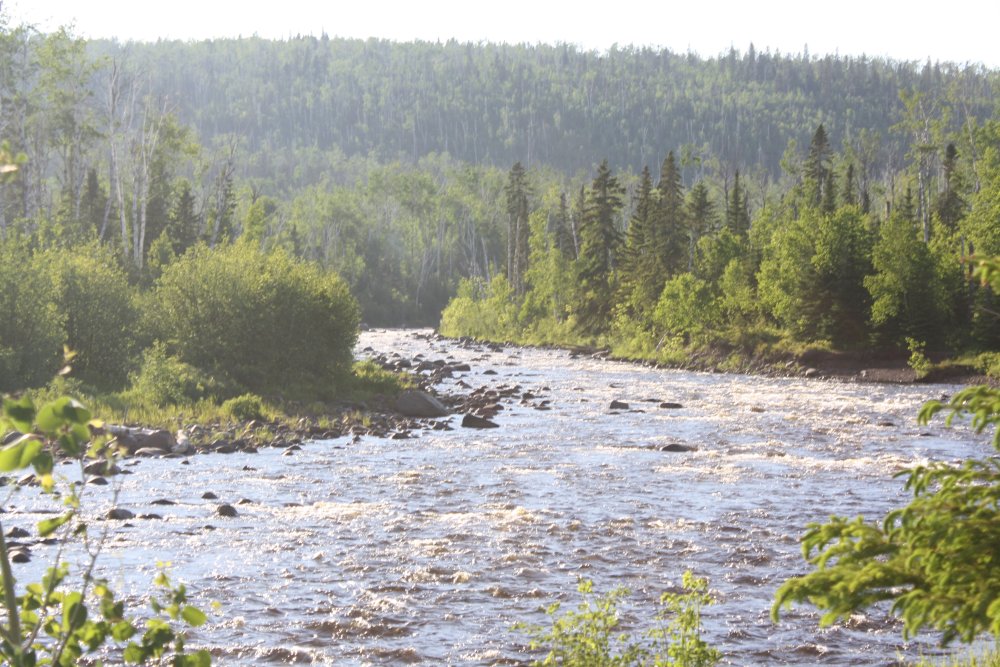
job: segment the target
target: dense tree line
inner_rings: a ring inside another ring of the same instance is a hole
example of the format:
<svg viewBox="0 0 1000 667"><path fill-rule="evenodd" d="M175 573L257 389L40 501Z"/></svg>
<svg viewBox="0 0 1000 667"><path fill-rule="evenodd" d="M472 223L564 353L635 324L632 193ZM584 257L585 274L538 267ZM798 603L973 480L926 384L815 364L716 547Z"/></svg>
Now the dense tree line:
<svg viewBox="0 0 1000 667"><path fill-rule="evenodd" d="M996 215L1000 184L1000 121L993 119L957 135L941 132L893 176L890 189L875 191L857 179L856 157L849 151L834 151L822 124L816 127L807 149L788 156L790 188L767 193L759 207L753 207L737 171L727 192L705 180L685 188L674 152L665 157L656 183L647 167L626 201L622 185L604 161L581 196L573 231L581 238L577 253L559 241L566 233L565 195L531 198L532 215L548 222L531 226L531 263L518 275L499 276L491 283L469 281L444 312L441 325L445 333L542 342L604 341L631 356L673 358L694 346L737 347L750 353L802 344L820 344L842 349L996 350L1000 345L996 294L969 279L968 256L1000 254L1000 222ZM535 190L531 179L518 164L510 175L527 194Z"/></svg>
<svg viewBox="0 0 1000 667"><path fill-rule="evenodd" d="M599 53L562 45L440 43L300 37L282 41L248 38L195 42L163 41L152 44L93 43L90 51L132 60L148 73L153 92L171 99L182 122L193 126L204 144L219 135L237 135L246 141L246 151L262 161L248 166L255 178L274 178L273 168L299 153L341 151L346 155L377 156L381 161L403 158L413 162L430 153L447 153L459 161L505 167L520 160L525 166L548 165L567 173L589 166L594 156L605 156L614 169L638 172L667 146L683 147L685 165L696 171L698 160L715 160L728 170L751 165L777 177L780 161L790 139L804 146L816 125L824 122L833 145L857 140L862 129L886 136L904 106L900 91L947 95L963 100L962 115L951 120L958 128L967 115L981 119L992 111L994 73L972 66L937 63L905 63L873 58L761 52L752 47L707 58L661 49L622 47ZM877 164L898 166L911 142L903 136L886 142Z"/></svg>
<svg viewBox="0 0 1000 667"><path fill-rule="evenodd" d="M750 217L762 211L798 221L807 211L854 203L865 216L885 217L885 204L899 205L909 182L913 211L928 245L934 220L954 233L982 179L982 141L975 136L993 105L996 72L957 65L735 51L713 58L631 47L598 54L568 46L412 43L311 38L272 41L255 38L187 43L127 44L81 41L65 30L47 35L0 19L0 137L25 158L16 180L0 185L0 239L37 251L95 242L110 248L131 283L148 290L171 264L201 242L213 248L242 239L267 252L279 249L341 274L361 304L362 319L373 324L433 324L463 278L484 286L502 273L518 301L534 314L575 309L582 330L599 336L611 321L651 311L662 286L641 276L671 277L686 272L712 286L725 278L732 289L755 285L766 250ZM556 273L590 263L569 288ZM597 173L605 173L601 198L593 195ZM745 262L727 267L738 247Z"/></svg>

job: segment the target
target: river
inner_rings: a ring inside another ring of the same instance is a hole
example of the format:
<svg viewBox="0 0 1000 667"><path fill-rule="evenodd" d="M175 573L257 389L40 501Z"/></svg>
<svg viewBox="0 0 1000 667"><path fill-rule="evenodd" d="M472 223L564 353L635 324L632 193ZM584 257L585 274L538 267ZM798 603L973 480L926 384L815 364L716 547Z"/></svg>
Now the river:
<svg viewBox="0 0 1000 667"><path fill-rule="evenodd" d="M670 371L533 349L466 349L404 331L372 331L363 334L358 348L466 362L473 368L440 386L516 385L550 402L547 412L514 402L497 416L498 430L460 429L424 432L412 439L345 438L307 443L291 456L280 451L133 461L121 482L118 506L163 517L116 525L100 558L102 572L135 601L146 595L157 561L170 561L173 578L185 582L196 603L211 611L211 621L192 635L192 644L209 647L220 665L285 664L524 664L530 659L524 635L510 629L516 621L546 622L542 608L555 600L574 605L578 578L592 578L598 591L629 587L626 622L639 631L648 625L663 590L676 590L685 569L708 579L715 604L704 609L705 639L723 651L726 665L887 665L932 650L932 644L902 643L900 626L881 612L857 616L847 624L819 631L815 611L797 607L774 626L768 617L774 591L787 576L806 571L797 540L807 523L836 514L879 518L908 498L894 473L919 463L984 455L989 444L966 429L916 425L915 417L922 402L957 390L947 385L903 386ZM35 520L32 491L15 496L4 526ZM87 503L97 515L111 505L108 492L95 490ZM18 574L35 577L47 561L42 549ZM214 515L220 501L238 507L235 519ZM658 451L655 447L675 443L698 448L689 452ZM612 399L629 403L628 411L609 410ZM150 506L159 497L174 500L177 505ZM660 409L663 400L682 404L680 409Z"/></svg>

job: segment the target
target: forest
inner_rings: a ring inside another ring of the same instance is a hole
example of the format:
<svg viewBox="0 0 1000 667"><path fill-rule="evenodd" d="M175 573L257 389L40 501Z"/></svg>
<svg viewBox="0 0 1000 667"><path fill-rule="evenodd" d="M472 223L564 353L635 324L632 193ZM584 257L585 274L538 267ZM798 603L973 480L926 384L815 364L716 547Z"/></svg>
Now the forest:
<svg viewBox="0 0 1000 667"><path fill-rule="evenodd" d="M124 43L82 40L68 29L46 34L0 17L0 139L18 162L17 177L0 182L0 240L6 254L51 267L55 253L82 248L115 273L133 299L152 295L171 268L201 245L214 250L234 243L265 255L277 252L338 275L357 300L362 322L374 325L439 325L448 333L518 340L612 344L626 355L669 358L692 346L722 344L749 353L792 345L955 351L996 349L993 295L969 283L963 257L997 250L997 73L979 66L759 51L752 46L709 58L632 46L597 54L568 45L417 43L306 37L275 41L254 37L193 42ZM131 354L133 368L151 335L145 323Z"/></svg>

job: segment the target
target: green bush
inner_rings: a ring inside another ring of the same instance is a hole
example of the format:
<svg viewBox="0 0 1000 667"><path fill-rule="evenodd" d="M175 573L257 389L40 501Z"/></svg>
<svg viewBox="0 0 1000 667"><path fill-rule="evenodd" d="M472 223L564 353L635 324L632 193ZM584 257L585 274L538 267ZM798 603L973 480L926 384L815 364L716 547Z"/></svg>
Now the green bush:
<svg viewBox="0 0 1000 667"><path fill-rule="evenodd" d="M507 277L497 274L488 285L482 282L469 279L464 280L460 283L457 294L448 304L442 313L439 329L444 336L467 336L492 340L515 340L518 336L518 308L513 295L513 291Z"/></svg>
<svg viewBox="0 0 1000 667"><path fill-rule="evenodd" d="M238 420L244 421L257 420L265 419L265 410L263 401L260 396L250 393L226 400L221 407L223 412Z"/></svg>
<svg viewBox="0 0 1000 667"><path fill-rule="evenodd" d="M55 290L49 275L39 263L33 260L30 250L14 242L0 243L0 391L12 391L45 385L58 370L63 356L64 330L64 317L57 308Z"/></svg>
<svg viewBox="0 0 1000 667"><path fill-rule="evenodd" d="M301 261L280 250L265 255L254 244L238 243L212 249L196 246L165 269L145 307L149 330L178 358L242 389L265 395L281 395L289 398L334 397L337 383L349 376L359 323L358 308L345 283L338 276Z"/></svg>
<svg viewBox="0 0 1000 667"><path fill-rule="evenodd" d="M73 363L73 375L88 384L107 389L120 389L126 382L135 342L138 313L126 275L108 249L94 243L69 250L60 248L46 251L37 257L37 261L47 268L54 287L53 294L57 308L64 318L65 344L76 353Z"/></svg>
<svg viewBox="0 0 1000 667"><path fill-rule="evenodd" d="M721 660L721 653L701 639L701 608L711 603L707 580L695 578L689 570L683 576L684 593L664 593L660 601L662 609L656 616L656 626L647 632L644 640L616 631L620 624L618 602L628 595L628 589L618 588L606 594L597 596L593 593L593 583L589 580L581 580L577 588L583 599L576 608L560 614L560 603L555 603L545 610L551 620L551 628L520 623L513 628L526 632L531 639L530 649L546 651L545 658L531 664L541 667L558 664L579 667L628 667L649 665L655 667L711 667Z"/></svg>
<svg viewBox="0 0 1000 667"><path fill-rule="evenodd" d="M128 401L147 406L188 405L204 398L216 395L219 391L218 383L198 369L168 354L165 347L161 343L156 343L144 352L142 363L138 372L131 375L131 386L124 396Z"/></svg>

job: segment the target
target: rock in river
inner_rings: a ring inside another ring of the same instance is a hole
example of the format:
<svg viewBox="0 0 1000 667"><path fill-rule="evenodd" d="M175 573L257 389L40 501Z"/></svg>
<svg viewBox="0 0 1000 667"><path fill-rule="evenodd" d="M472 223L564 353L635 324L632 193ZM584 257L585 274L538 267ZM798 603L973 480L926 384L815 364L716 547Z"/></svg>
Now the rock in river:
<svg viewBox="0 0 1000 667"><path fill-rule="evenodd" d="M461 426L468 428L477 428L481 429L486 428L499 428L498 424L485 418L470 414L466 414L463 418Z"/></svg>

